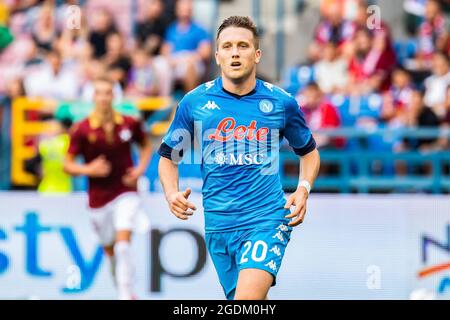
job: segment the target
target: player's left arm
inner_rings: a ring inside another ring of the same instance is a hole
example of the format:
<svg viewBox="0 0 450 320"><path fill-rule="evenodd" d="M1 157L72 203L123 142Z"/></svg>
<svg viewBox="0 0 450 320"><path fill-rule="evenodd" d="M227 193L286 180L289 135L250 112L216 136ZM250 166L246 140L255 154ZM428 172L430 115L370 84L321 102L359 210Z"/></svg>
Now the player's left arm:
<svg viewBox="0 0 450 320"><path fill-rule="evenodd" d="M306 214L307 200L309 195L310 189L313 185L319 171L320 165L320 156L318 151L315 147L314 150L308 153L300 158L300 166L299 183L295 192L290 195L285 204L285 209L289 209L291 206L295 206L295 210L285 217L293 220L289 224L289 226L296 226L302 223Z"/></svg>
<svg viewBox="0 0 450 320"><path fill-rule="evenodd" d="M290 214L286 215L286 218L293 219L288 226L296 226L303 222L306 211L306 203L311 189L318 174L320 166L320 158L319 153L316 147L316 143L309 128L307 126L303 113L294 98L290 98L285 104L285 116L284 135L295 152L300 158L300 166L299 183L295 192L289 196L285 204L285 209L290 209L291 205L296 207Z"/></svg>
<svg viewBox="0 0 450 320"><path fill-rule="evenodd" d="M150 161L152 153L152 147L149 139L142 129L142 125L139 121L136 125L135 129L133 133L134 139L138 143L139 147L139 158L138 162L134 167L130 167L127 172L123 177L123 183L128 186L136 186L138 180L140 176L144 175Z"/></svg>

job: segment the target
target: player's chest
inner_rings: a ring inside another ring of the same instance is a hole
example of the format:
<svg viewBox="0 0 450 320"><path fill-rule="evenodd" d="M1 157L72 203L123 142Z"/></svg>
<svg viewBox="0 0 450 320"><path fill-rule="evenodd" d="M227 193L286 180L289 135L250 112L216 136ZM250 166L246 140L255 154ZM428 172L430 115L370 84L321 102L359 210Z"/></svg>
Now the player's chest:
<svg viewBox="0 0 450 320"><path fill-rule="evenodd" d="M109 152L116 150L122 150L129 147L132 139L132 133L129 127L123 126L115 126L112 128L102 128L102 127L90 130L86 134L85 144L88 151L92 153L100 153L108 151Z"/></svg>
<svg viewBox="0 0 450 320"><path fill-rule="evenodd" d="M248 138L259 132L262 134L271 130L283 128L284 122L284 107L278 100L266 98L243 99L224 99L204 98L197 101L194 110L193 118L197 127L201 126L202 131L219 131L225 134L232 134L238 139L242 137Z"/></svg>

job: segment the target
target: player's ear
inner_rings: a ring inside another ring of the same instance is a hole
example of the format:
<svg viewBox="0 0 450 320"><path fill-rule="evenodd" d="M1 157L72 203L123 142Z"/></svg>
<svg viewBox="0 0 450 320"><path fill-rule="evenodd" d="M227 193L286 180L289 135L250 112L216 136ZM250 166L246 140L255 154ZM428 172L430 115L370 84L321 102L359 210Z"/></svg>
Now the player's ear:
<svg viewBox="0 0 450 320"><path fill-rule="evenodd" d="M260 49L257 49L255 52L255 62L258 63L259 63L261 58L262 52Z"/></svg>
<svg viewBox="0 0 450 320"><path fill-rule="evenodd" d="M215 60L217 65L219 66L220 64L218 57L218 52L216 49L215 54Z"/></svg>

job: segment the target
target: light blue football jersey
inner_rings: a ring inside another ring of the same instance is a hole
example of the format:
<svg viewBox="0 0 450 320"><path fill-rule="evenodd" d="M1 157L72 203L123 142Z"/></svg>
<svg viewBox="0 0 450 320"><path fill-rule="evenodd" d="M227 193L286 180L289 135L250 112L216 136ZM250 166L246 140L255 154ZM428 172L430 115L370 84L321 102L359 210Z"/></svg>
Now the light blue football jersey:
<svg viewBox="0 0 450 320"><path fill-rule="evenodd" d="M203 202L206 232L220 232L268 226L277 223L286 223L285 215L290 211L284 208L285 201L279 174L279 151L281 140L285 137L298 155L303 155L315 149L315 143L311 133L305 122L303 114L295 99L283 89L258 79L254 90L247 95L239 96L228 92L223 88L221 76L214 80L201 85L184 96L179 104L173 121L163 141L172 152L171 158L175 161L180 152L185 155L182 160L187 163L200 163L203 180ZM188 152L193 146L197 153Z"/></svg>

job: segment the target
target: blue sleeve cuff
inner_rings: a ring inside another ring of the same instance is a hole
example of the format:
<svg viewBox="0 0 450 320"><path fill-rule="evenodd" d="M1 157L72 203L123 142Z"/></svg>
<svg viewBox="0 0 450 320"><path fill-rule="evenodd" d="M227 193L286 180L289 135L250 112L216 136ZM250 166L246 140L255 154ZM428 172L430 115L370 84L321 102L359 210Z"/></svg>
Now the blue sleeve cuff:
<svg viewBox="0 0 450 320"><path fill-rule="evenodd" d="M303 156L314 150L316 147L316 143L312 135L311 136L311 137L306 145L301 148L293 148L296 155Z"/></svg>

